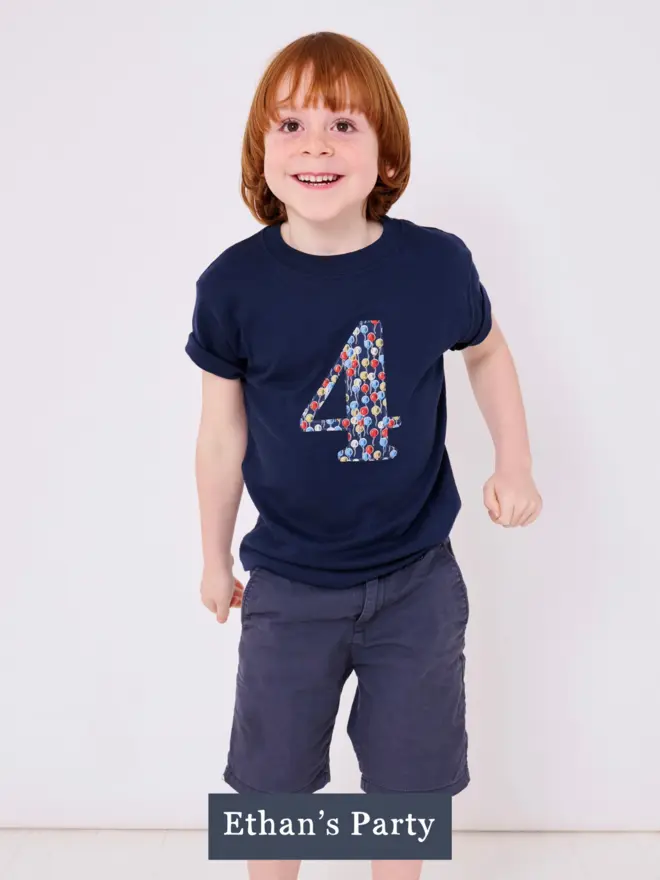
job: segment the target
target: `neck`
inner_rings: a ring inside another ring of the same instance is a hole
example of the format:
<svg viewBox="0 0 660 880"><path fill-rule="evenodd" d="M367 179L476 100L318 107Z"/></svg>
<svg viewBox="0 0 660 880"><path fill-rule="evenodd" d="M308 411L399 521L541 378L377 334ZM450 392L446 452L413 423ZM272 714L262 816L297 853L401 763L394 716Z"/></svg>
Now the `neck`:
<svg viewBox="0 0 660 880"><path fill-rule="evenodd" d="M353 216L340 215L329 220L319 221L309 220L287 210L287 220L281 226L282 238L289 246L304 253L321 256L329 256L348 253L368 246L376 241L382 233L382 226L379 222L368 221L363 215Z"/></svg>

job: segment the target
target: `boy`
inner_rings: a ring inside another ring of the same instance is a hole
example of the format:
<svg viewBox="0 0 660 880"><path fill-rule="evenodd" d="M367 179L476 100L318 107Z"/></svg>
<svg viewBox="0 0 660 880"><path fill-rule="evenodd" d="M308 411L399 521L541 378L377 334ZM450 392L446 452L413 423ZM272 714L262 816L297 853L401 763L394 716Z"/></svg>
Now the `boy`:
<svg viewBox="0 0 660 880"><path fill-rule="evenodd" d="M200 276L187 353L203 371L203 404L196 459L204 561L201 601L224 623L231 607L241 607L241 634L234 719L224 780L237 792L313 792L329 782L328 751L342 688L350 672L357 672L358 686L348 726L366 792L462 791L468 784L463 647L469 611L466 587L448 537L461 504L445 446L446 416L443 353L462 349L473 390L495 444L496 470L483 491L491 520L505 527L531 524L540 513L542 503L533 481L525 417L514 365L467 246L453 234L387 215L406 187L411 173L408 119L386 70L365 46L339 34L317 33L296 40L272 59L257 89L243 139L242 197L264 229L224 251ZM260 513L256 525L240 544L240 560L251 576L244 590L233 576L230 548L243 482ZM251 880L294 880L299 862L249 861ZM416 880L422 863L376 861L372 868L374 880Z"/></svg>

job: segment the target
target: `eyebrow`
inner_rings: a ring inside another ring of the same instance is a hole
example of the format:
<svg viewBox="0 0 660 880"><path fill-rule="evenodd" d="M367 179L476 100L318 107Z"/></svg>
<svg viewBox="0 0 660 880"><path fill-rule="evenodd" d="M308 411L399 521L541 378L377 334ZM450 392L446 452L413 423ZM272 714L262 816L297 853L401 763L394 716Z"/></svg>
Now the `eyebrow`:
<svg viewBox="0 0 660 880"><path fill-rule="evenodd" d="M333 112L328 107L304 108L290 102L285 102L283 103L275 104L275 110L291 110L300 111L304 109L325 109L331 113ZM357 110L353 111L348 106L336 111L338 113L351 115L352 112L356 116L358 114L362 111Z"/></svg>

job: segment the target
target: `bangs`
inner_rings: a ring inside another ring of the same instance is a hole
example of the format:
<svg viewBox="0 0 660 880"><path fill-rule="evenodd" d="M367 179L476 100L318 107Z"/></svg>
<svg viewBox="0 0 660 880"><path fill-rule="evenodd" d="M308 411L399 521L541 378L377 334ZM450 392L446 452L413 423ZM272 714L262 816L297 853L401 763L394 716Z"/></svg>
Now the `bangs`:
<svg viewBox="0 0 660 880"><path fill-rule="evenodd" d="M383 117L386 98L383 85L378 83L374 68L364 56L364 50L360 51L344 40L327 39L327 34L325 40L311 39L293 45L290 53L282 52L264 78L262 95L257 110L257 124L263 133L272 123L278 121L280 110L293 106L293 102L298 98L303 108L314 107L325 104L332 113L346 111L363 113L373 128L378 128ZM278 101L278 95L283 84L289 89L288 93ZM301 84L308 77L306 93L299 96Z"/></svg>
<svg viewBox="0 0 660 880"><path fill-rule="evenodd" d="M348 109L352 113L362 113L366 115L366 108L370 106L364 82L354 77L352 83L347 72L342 72L339 76L329 75L328 71L318 71L310 68L310 82L300 104L301 108L316 107L323 103L334 113ZM265 109L268 120L276 120L278 109L287 109L293 107L306 71L302 68L283 73L279 82L274 84ZM277 98L281 83L287 79L287 73L290 77L290 92L277 103Z"/></svg>

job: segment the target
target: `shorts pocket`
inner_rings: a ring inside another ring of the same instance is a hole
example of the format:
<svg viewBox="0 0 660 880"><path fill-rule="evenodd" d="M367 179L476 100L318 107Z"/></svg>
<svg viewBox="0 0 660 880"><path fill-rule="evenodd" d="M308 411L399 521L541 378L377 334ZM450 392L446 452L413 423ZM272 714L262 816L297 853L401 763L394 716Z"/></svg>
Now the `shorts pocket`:
<svg viewBox="0 0 660 880"><path fill-rule="evenodd" d="M448 537L442 546L450 563L455 576L455 586L458 592L458 597L464 613L464 617L466 624L469 618L470 608L467 586L463 577L461 569L454 553L450 539Z"/></svg>
<svg viewBox="0 0 660 880"><path fill-rule="evenodd" d="M241 612L241 623L245 620L248 608L248 603L254 588L255 581L262 570L260 567L256 567L251 570L249 578L244 588L242 599Z"/></svg>

